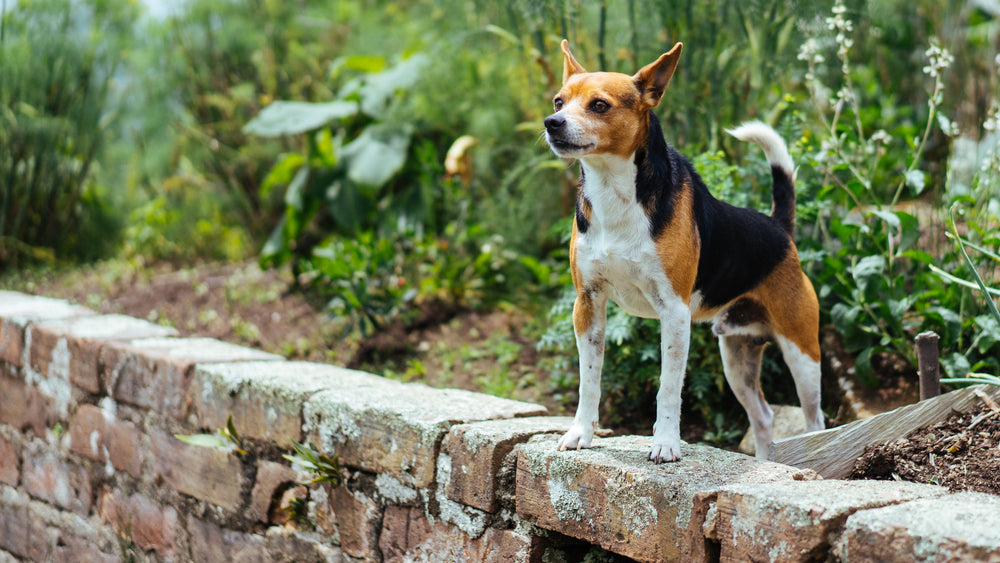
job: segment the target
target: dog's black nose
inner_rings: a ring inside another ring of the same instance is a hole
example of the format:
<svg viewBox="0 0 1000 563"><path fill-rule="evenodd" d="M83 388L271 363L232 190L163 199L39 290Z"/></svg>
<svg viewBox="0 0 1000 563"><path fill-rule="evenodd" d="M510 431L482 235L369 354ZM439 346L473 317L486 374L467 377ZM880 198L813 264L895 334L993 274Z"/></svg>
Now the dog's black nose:
<svg viewBox="0 0 1000 563"><path fill-rule="evenodd" d="M553 114L544 120L544 125L547 131L553 131L557 130L561 128L565 125L566 121L565 117L561 115L557 114Z"/></svg>

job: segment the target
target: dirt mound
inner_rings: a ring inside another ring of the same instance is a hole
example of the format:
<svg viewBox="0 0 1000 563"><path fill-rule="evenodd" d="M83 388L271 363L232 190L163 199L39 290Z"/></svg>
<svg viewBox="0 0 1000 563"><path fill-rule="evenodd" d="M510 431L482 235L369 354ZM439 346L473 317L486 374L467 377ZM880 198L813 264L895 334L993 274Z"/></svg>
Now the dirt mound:
<svg viewBox="0 0 1000 563"><path fill-rule="evenodd" d="M976 491L1000 495L1000 412L984 405L967 413L954 413L943 421L920 428L902 439L869 446L853 467L850 479L898 480L942 485L953 491Z"/></svg>

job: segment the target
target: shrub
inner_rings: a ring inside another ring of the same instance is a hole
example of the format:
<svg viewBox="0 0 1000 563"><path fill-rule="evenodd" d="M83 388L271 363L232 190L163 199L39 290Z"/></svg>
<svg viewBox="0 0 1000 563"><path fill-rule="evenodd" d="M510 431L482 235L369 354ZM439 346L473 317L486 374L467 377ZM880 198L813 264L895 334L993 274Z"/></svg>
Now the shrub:
<svg viewBox="0 0 1000 563"><path fill-rule="evenodd" d="M79 1L44 0L20 3L0 16L0 169L0 270L25 262L94 258L106 252L116 239L120 221L110 203L106 187L96 184L95 173L115 115L108 113L109 86L121 61L127 26L135 14L132 4L123 0L92 4Z"/></svg>

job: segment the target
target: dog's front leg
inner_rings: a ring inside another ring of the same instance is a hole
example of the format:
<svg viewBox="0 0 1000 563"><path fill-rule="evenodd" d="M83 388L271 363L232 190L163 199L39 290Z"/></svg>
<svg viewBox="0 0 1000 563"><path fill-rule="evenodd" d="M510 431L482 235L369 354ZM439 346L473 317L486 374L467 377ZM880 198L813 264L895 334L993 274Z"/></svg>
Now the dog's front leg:
<svg viewBox="0 0 1000 563"><path fill-rule="evenodd" d="M608 295L605 289L586 289L578 292L574 307L573 318L580 365L579 400L574 420L569 430L558 442L558 450L586 448L590 446L598 421L598 415L601 392L600 383L605 344L606 310Z"/></svg>
<svg viewBox="0 0 1000 563"><path fill-rule="evenodd" d="M660 384L657 396L657 414L654 428L653 443L648 459L657 464L678 461L681 457L679 424L681 404L681 393L690 341L691 321L691 311L680 299L671 299L660 308L661 332L661 367Z"/></svg>

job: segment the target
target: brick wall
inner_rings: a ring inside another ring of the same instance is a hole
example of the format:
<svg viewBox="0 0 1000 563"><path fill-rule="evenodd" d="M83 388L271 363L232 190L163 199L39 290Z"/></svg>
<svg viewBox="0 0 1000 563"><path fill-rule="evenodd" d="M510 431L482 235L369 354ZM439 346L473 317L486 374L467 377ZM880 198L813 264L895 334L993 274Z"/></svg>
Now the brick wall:
<svg viewBox="0 0 1000 563"><path fill-rule="evenodd" d="M1000 498L989 495L951 495L936 486L900 483L823 481L810 472L702 446L684 446L684 461L655 467L645 460L649 437L598 438L590 451L556 452L554 439L569 426L569 418L547 416L543 407L464 391L435 389L326 365L298 362L209 339L179 338L173 330L123 316L102 315L58 300L0 291L0 561L560 561L634 559L641 561L803 561L821 559L908 561L926 558L1000 560ZM310 443L341 462L345 481L337 486L309 483L311 475L285 460L293 441ZM193 446L174 437L222 429L229 417L244 440L245 456L230 447ZM299 522L288 521L293 498L305 500L306 516Z"/></svg>

